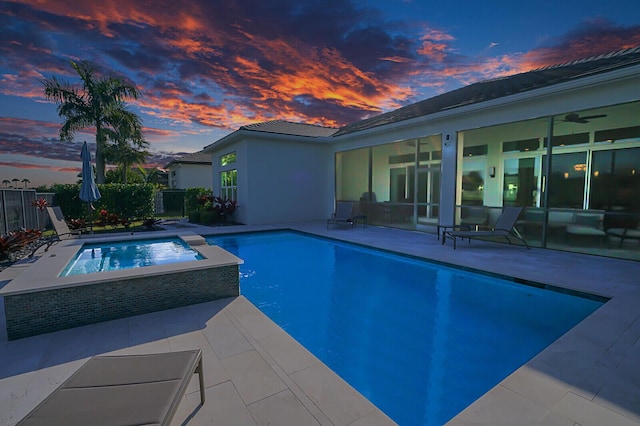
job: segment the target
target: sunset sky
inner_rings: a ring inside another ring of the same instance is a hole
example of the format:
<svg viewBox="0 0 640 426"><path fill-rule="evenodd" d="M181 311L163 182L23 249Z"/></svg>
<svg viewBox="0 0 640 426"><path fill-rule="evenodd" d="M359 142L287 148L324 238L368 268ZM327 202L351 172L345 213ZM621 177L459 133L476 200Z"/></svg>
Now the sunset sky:
<svg viewBox="0 0 640 426"><path fill-rule="evenodd" d="M150 164L161 166L179 155L197 151L243 125L275 119L337 127L479 81L640 45L640 2L636 0L477 1L473 0L190 0L31 0L0 3L0 180L29 179L31 185L75 182L80 169L80 147L84 140L95 146L95 135L90 131L76 134L75 142L59 142L60 121L54 104L44 101L42 80L54 76L75 83L79 81L68 61L90 60L99 69L125 77L139 89L141 97L129 107L143 119L145 139L150 142Z"/></svg>

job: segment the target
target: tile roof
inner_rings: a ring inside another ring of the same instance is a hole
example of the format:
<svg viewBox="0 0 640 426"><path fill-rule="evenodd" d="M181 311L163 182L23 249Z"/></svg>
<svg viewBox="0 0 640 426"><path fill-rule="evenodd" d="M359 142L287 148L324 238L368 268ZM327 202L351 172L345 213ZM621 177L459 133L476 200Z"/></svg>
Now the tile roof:
<svg viewBox="0 0 640 426"><path fill-rule="evenodd" d="M180 157L176 158L170 161L164 168L166 169L175 164L211 164L212 162L210 154L207 154L202 151L197 152L193 153Z"/></svg>
<svg viewBox="0 0 640 426"><path fill-rule="evenodd" d="M265 122L256 123L240 127L240 130L246 130L289 135L312 137L325 137L330 136L335 133L338 129L307 124L290 122L282 120L274 120Z"/></svg>
<svg viewBox="0 0 640 426"><path fill-rule="evenodd" d="M589 76L607 72L617 69L640 64L640 46L561 64L549 66L519 74L475 83L386 113L347 125L339 129L333 136L338 136L427 115L446 110L500 98L506 96L525 92Z"/></svg>

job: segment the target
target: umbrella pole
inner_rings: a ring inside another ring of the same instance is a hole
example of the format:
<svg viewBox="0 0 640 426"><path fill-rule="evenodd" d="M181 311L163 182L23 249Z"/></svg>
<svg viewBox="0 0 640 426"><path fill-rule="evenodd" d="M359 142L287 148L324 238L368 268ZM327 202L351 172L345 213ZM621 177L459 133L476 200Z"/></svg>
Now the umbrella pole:
<svg viewBox="0 0 640 426"><path fill-rule="evenodd" d="M90 226L90 234L93 235L93 217L91 205L91 202L87 202L87 209L89 218Z"/></svg>

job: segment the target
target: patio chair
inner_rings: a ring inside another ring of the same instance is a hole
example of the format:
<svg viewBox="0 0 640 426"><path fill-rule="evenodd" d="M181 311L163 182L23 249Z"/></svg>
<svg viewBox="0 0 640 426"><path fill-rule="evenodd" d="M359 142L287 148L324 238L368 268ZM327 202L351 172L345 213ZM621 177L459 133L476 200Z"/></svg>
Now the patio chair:
<svg viewBox="0 0 640 426"><path fill-rule="evenodd" d="M339 225L347 225L353 227L354 223L352 216L353 208L353 202L337 202L336 209L331 218L327 220L327 230L330 224Z"/></svg>
<svg viewBox="0 0 640 426"><path fill-rule="evenodd" d="M83 231L87 229L82 229L70 230L66 222L63 214L59 206L54 207L46 207L47 212L49 216L55 231L57 235L60 240L70 239L76 237L76 236L80 237Z"/></svg>
<svg viewBox="0 0 640 426"><path fill-rule="evenodd" d="M90 359L77 371L23 419L17 425L21 426L44 425L169 425L184 395L193 374L198 372L201 404L205 402L202 358L201 349L187 351L142 355L108 356L96 356Z"/></svg>
<svg viewBox="0 0 640 426"><path fill-rule="evenodd" d="M515 224L522 210L522 207L506 207L496 222L495 226L491 228L481 227L477 227L477 230L463 230L459 231L453 230L443 232L442 244L444 245L447 237L451 237L453 240L454 249L456 249L456 242L457 238L468 238L470 243L472 238L503 237L511 244L511 238L515 238L523 243L528 250L530 248L527 243L517 230Z"/></svg>
<svg viewBox="0 0 640 426"><path fill-rule="evenodd" d="M49 216L55 231L55 234L38 244L31 252L28 257L32 257L37 250L46 245L45 252L54 244L62 240L71 239L77 237L81 237L82 232L88 229L80 229L72 230L68 227L63 214L59 206L45 208Z"/></svg>

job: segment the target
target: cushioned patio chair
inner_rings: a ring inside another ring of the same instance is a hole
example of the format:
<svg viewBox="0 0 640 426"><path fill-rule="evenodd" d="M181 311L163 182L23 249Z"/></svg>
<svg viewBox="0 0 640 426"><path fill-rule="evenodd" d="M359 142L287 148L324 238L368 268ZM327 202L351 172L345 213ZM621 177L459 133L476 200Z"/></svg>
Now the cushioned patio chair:
<svg viewBox="0 0 640 426"><path fill-rule="evenodd" d="M595 238L606 242L607 238L607 235L603 228L604 211L589 211L591 212L579 213L574 213L573 222L567 226L565 231L567 236L573 238L579 237L580 238Z"/></svg>
<svg viewBox="0 0 640 426"><path fill-rule="evenodd" d="M456 242L457 238L465 239L466 237L469 241L473 238L504 237L510 245L512 243L511 238L521 241L528 250L530 248L524 239L516 229L515 224L522 210L522 207L506 207L492 228L478 227L477 230L452 230L443 232L442 244L444 245L448 236L453 239L454 250L456 247Z"/></svg>
<svg viewBox="0 0 640 426"><path fill-rule="evenodd" d="M353 227L354 223L352 216L353 216L353 202L337 202L336 209L331 218L327 220L327 230L330 224L339 225L347 225Z"/></svg>
<svg viewBox="0 0 640 426"><path fill-rule="evenodd" d="M169 425L184 395L192 375L198 372L201 404L205 402L202 359L201 349L189 351L142 355L114 356L97 356L90 359L77 371L23 419L17 425L23 426L42 425L63 425L67 426L80 425Z"/></svg>

